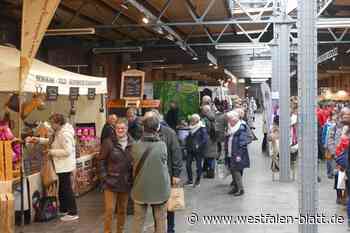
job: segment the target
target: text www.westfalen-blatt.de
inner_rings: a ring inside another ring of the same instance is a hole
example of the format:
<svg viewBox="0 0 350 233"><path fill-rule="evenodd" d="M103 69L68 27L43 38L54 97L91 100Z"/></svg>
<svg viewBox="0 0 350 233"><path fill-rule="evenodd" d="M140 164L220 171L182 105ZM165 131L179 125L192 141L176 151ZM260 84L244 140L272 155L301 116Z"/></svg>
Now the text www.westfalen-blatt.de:
<svg viewBox="0 0 350 233"><path fill-rule="evenodd" d="M304 215L300 214L297 216L292 216L276 214L263 214L252 216L235 216L205 215L201 216L196 212L192 212L186 219L187 223L191 225L203 224L206 225L225 225L248 224L343 224L345 221L345 216L335 215L330 216L323 213L319 213L315 215Z"/></svg>

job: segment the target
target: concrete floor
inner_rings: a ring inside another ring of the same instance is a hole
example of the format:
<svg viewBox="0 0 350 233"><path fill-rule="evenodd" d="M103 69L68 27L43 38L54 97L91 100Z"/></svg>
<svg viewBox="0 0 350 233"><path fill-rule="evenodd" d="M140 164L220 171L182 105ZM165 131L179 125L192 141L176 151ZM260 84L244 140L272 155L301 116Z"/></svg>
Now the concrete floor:
<svg viewBox="0 0 350 233"><path fill-rule="evenodd" d="M250 146L251 168L246 170L244 175L245 195L240 197L236 197L227 194L229 190L230 177L225 180L209 180L203 179L200 187L195 189L191 188L186 188L186 201L187 207L185 211L177 213L176 222L176 232L179 233L227 233L231 232L250 233L293 233L298 232L298 225L274 225L270 224L260 225L207 225L201 224L193 225L189 225L186 219L193 211L201 215L217 215L244 216L266 214L290 215L294 216L298 216L298 182L282 183L276 181L272 181L272 177L270 169L270 158L261 153L261 129L258 124L256 133L260 140L252 143ZM80 220L75 223L63 223L57 220L46 223L34 223L22 229L17 228L16 232L35 233L103 233L103 203L102 194L98 192L93 192L77 200L80 211ZM325 175L325 169L324 164L320 164L320 171L322 180L320 184L320 212L330 215L337 214L346 217L345 207L341 206L335 204L335 193L333 189L333 180L329 180ZM342 232L347 232L345 223L336 225L319 225L319 233ZM154 231L150 215L145 228L145 232L150 233ZM128 220L128 233L132 222L131 215ZM256 120L259 121L260 117Z"/></svg>

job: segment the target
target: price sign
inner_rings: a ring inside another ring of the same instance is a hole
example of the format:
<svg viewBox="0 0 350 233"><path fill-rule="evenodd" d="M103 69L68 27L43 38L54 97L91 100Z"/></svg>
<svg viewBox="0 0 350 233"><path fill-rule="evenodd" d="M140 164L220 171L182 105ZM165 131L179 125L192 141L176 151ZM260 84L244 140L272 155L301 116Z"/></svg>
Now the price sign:
<svg viewBox="0 0 350 233"><path fill-rule="evenodd" d="M58 97L58 87L56 86L47 86L46 89L46 97L48 101L56 101Z"/></svg>
<svg viewBox="0 0 350 233"><path fill-rule="evenodd" d="M79 96L79 88L77 87L70 87L69 95L69 99L75 101L77 101Z"/></svg>
<svg viewBox="0 0 350 233"><path fill-rule="evenodd" d="M94 100L96 95L96 89L94 88L88 88L88 100Z"/></svg>

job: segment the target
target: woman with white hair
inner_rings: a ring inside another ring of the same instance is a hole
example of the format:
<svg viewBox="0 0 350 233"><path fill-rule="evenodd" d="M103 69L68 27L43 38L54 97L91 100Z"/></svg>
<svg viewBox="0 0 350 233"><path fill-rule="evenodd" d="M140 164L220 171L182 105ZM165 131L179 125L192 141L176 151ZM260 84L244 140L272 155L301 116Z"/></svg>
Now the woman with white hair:
<svg viewBox="0 0 350 233"><path fill-rule="evenodd" d="M243 174L243 170L250 167L250 163L248 151L247 146L251 141L249 135L248 126L240 121L240 115L237 111L232 111L227 113L228 129L226 140L226 162L229 167L230 168L233 180L232 185L233 187L229 194L233 194L235 196L240 196L244 194L243 184L242 179Z"/></svg>
<svg viewBox="0 0 350 233"><path fill-rule="evenodd" d="M202 165L204 154L205 149L207 145L209 138L205 125L203 124L199 115L197 114L193 114L190 119L190 133L187 140L186 144L188 152L186 163L187 174L188 176L188 180L185 184L186 186L193 185L192 167L192 163L194 159L196 160L197 174L196 180L193 187L199 186L202 173Z"/></svg>

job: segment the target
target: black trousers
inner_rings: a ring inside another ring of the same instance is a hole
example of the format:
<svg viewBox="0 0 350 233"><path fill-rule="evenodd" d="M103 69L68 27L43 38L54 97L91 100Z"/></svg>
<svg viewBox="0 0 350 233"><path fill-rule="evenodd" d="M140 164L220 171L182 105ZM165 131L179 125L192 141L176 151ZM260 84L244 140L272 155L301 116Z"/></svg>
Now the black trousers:
<svg viewBox="0 0 350 233"><path fill-rule="evenodd" d="M175 233L175 212L169 212L168 210L167 215L167 233Z"/></svg>
<svg viewBox="0 0 350 233"><path fill-rule="evenodd" d="M73 193L71 181L71 172L67 173L58 173L59 181L59 191L58 196L59 194L60 208L60 212L63 213L67 213L70 215L77 215L77 207L74 193Z"/></svg>

